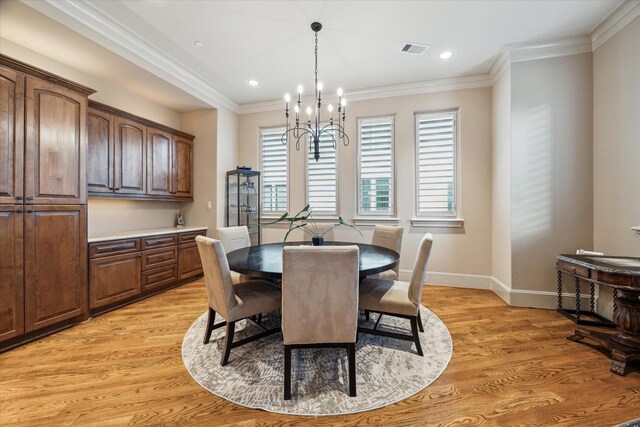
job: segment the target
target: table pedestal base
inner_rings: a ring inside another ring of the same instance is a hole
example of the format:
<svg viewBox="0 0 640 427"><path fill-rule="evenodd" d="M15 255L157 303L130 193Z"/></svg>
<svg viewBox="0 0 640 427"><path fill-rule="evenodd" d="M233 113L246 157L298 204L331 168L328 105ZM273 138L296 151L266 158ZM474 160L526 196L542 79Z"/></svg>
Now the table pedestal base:
<svg viewBox="0 0 640 427"><path fill-rule="evenodd" d="M610 372L623 376L627 374L628 363L640 360L640 348L631 347L621 343L616 340L617 334L608 333L582 328L576 328L573 334L566 339L577 342L585 338L590 339L598 343L607 349L610 353L611 362L610 367Z"/></svg>

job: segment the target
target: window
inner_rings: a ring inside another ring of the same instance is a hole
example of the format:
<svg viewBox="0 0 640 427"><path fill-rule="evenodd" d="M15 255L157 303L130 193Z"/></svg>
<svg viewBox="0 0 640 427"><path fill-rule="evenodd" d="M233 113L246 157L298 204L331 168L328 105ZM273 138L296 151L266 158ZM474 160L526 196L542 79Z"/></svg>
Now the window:
<svg viewBox="0 0 640 427"><path fill-rule="evenodd" d="M287 145L282 143L281 139L284 129L282 128L268 128L260 131L261 146L262 188L262 214L279 213L283 213L288 210L287 201L288 162L287 149Z"/></svg>
<svg viewBox="0 0 640 427"><path fill-rule="evenodd" d="M313 142L309 141L309 150L307 156L307 201L310 205L314 214L326 215L337 214L337 150L333 139L330 134L324 133L320 139L320 159L316 162L313 151Z"/></svg>
<svg viewBox="0 0 640 427"><path fill-rule="evenodd" d="M416 139L417 187L417 216L456 216L456 207L457 138L457 111L452 111L435 113L416 114Z"/></svg>
<svg viewBox="0 0 640 427"><path fill-rule="evenodd" d="M394 213L393 181L394 175L394 161L393 157L394 147L394 117L381 117L377 118L363 119L358 120L358 197L359 215L384 215L389 216Z"/></svg>

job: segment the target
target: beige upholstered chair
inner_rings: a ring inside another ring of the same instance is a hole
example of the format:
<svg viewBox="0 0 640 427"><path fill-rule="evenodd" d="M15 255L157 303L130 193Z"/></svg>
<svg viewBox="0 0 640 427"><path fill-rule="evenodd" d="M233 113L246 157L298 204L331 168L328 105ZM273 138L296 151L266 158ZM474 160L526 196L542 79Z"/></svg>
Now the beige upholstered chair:
<svg viewBox="0 0 640 427"><path fill-rule="evenodd" d="M355 344L357 337L358 307L359 251L357 246L288 246L283 249L282 316L282 331L285 348L285 377L284 396L285 400L291 399L291 350L295 348L318 347L342 347L347 348L349 380L349 396L356 396L355 365Z"/></svg>
<svg viewBox="0 0 640 427"><path fill-rule="evenodd" d="M423 330L422 322L420 316L420 309L421 297L427 271L427 265L433 241L433 236L429 233L423 236L419 246L412 277L411 282L395 281L376 278L367 278L360 283L359 308L367 311L381 313L373 329L359 328L359 332L371 333L415 342L418 355L423 355L419 339L418 329ZM378 331L377 327L382 315L390 315L409 319L411 323L412 336L387 332Z"/></svg>
<svg viewBox="0 0 640 427"><path fill-rule="evenodd" d="M280 308L282 295L279 288L272 283L262 280L253 280L233 285L231 278L231 274L224 249L220 241L199 235L196 240L202 263L208 296L209 314L204 340L204 344L208 343L213 329L226 325L225 347L221 361L221 365L226 365L232 348L280 331L280 328L265 331L253 336L234 343L235 322ZM222 316L227 321L215 325L215 319L216 313Z"/></svg>
<svg viewBox="0 0 640 427"><path fill-rule="evenodd" d="M225 254L242 248L251 246L250 238L247 226L238 226L236 227L231 227L217 228L217 236L225 250ZM231 271L232 282L235 284L252 280L252 278L235 271Z"/></svg>
<svg viewBox="0 0 640 427"><path fill-rule="evenodd" d="M404 228L402 227L376 225L374 231L371 244L377 246L379 246L390 249L396 252L400 255ZM376 275L368 276L373 278L375 277L383 279L394 280L399 280L399 266L397 266L392 269L384 271Z"/></svg>

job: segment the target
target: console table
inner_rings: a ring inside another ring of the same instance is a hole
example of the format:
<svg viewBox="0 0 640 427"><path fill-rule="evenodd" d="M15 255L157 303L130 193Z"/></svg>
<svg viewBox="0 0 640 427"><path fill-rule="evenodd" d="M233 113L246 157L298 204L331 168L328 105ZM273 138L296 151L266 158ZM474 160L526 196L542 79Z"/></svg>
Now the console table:
<svg viewBox="0 0 640 427"><path fill-rule="evenodd" d="M614 290L614 306L613 321L617 328L617 332L609 333L580 327L576 328L574 332L568 339L572 341L579 341L585 338L591 339L604 347L611 355L610 371L619 375L626 375L629 362L640 360L640 258L630 257L598 256L584 255L557 255L559 272L561 267L565 271L570 271L574 274L594 284L610 287Z"/></svg>

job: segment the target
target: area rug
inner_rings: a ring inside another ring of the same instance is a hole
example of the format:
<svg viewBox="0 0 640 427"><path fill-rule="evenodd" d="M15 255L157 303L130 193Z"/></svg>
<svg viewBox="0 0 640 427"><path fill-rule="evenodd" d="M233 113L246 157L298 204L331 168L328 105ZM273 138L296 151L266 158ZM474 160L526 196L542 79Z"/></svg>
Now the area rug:
<svg viewBox="0 0 640 427"><path fill-rule="evenodd" d="M188 330L183 340L182 355L185 366L196 382L211 393L242 406L279 413L317 416L346 414L366 411L386 406L408 398L431 384L446 368L452 356L452 339L444 323L432 312L422 306L421 314L425 330L420 335L424 357L417 356L412 342L359 333L356 353L357 397L348 397L348 378L346 349L308 349L292 351L292 400L283 400L283 386L284 350L281 334L276 334L231 350L229 362L225 367L220 366L221 351L224 344L224 328L215 329L208 345L202 344L207 317L206 313L200 316ZM378 329L410 334L409 320L383 316ZM248 320L236 323L235 341L259 332L263 330ZM277 326L280 320L278 313L274 311L262 319L266 328ZM361 326L372 328L378 316L373 313L369 321L362 321Z"/></svg>

